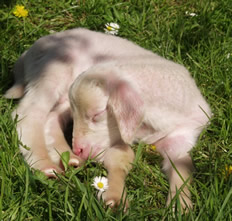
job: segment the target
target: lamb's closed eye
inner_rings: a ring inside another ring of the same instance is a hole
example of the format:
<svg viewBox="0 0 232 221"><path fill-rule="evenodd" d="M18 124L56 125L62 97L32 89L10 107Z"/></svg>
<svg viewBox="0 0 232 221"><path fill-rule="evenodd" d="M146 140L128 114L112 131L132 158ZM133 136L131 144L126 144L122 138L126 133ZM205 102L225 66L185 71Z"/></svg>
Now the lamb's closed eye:
<svg viewBox="0 0 232 221"><path fill-rule="evenodd" d="M106 113L106 109L103 110L96 113L92 116L92 120L95 124L95 122L99 122L105 119L107 111Z"/></svg>

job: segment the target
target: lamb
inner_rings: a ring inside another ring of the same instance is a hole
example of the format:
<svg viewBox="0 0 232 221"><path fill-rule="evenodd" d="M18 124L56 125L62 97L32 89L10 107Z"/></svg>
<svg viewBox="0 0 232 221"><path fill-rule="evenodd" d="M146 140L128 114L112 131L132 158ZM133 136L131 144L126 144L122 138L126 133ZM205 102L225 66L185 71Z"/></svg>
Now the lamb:
<svg viewBox="0 0 232 221"><path fill-rule="evenodd" d="M107 205L114 206L119 203L124 187L125 178L132 166L134 155L130 145L137 142L142 142L155 145L164 159L163 164L163 169L167 175L170 183L170 191L167 202L168 205L178 189L182 188L180 195L181 204L183 208L192 206L188 187L193 166L189 152L195 144L199 135L208 122L211 115L210 107L201 94L190 74L183 66L168 60L140 47L125 39L79 28L41 37L28 51L24 52L15 65L15 85L5 93L7 98L22 98L17 108L13 113L13 117L18 116L17 130L22 143L30 148L29 150L21 146L21 151L25 159L31 167L43 171L47 176L52 177L63 170L59 167L61 152L70 151L70 165L79 166L89 157L103 162L109 174L109 188L102 196ZM65 139L63 132L65 127L70 120L74 121L72 150Z"/></svg>

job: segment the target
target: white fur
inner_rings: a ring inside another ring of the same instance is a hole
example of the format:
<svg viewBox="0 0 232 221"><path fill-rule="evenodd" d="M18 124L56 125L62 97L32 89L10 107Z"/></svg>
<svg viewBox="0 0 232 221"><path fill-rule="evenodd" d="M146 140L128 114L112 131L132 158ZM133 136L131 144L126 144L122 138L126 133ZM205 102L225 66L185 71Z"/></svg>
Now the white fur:
<svg viewBox="0 0 232 221"><path fill-rule="evenodd" d="M191 166L191 160L188 153L195 144L198 136L207 123L211 114L210 109L189 73L183 66L167 60L124 39L80 28L62 32L40 38L29 50L24 52L15 65L15 85L4 94L8 98L18 98L25 94L12 116L18 116L17 130L22 143L30 148L30 150L20 147L25 159L33 168L43 170L47 176L53 176L53 171L60 172L59 163L59 157L62 152L69 151L71 155L70 164L77 165L82 161L81 157L86 159L90 155L104 161L110 175L111 189L104 194L104 198L109 202L117 203L123 190L125 177L133 160L133 152L128 145L140 141L150 144L155 144L158 151L164 156L164 168L170 180L170 195L168 203L177 189L183 185L183 180L179 178L170 161L176 164L176 168L183 174L183 179L187 180ZM73 154L63 135L63 131L67 122L72 116L74 122L73 139L73 151L77 156ZM189 195L188 188L184 188L181 197L190 207L192 202L185 197ZM48 148L53 154L49 157ZM68 92L71 103L67 100ZM56 159L52 159L54 154Z"/></svg>

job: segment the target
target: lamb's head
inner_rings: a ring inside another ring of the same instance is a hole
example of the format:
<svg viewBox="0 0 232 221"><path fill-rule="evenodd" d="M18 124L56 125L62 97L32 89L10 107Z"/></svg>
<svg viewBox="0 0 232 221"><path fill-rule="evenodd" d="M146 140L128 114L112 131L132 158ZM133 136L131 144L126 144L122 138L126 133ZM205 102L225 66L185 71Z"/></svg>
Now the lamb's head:
<svg viewBox="0 0 232 221"><path fill-rule="evenodd" d="M77 78L71 87L69 93L70 101L74 124L73 133L73 152L83 158L94 157L100 158L104 155L104 151L112 146L123 142L129 144L133 143L134 136L142 121L143 115L143 103L139 96L133 88L130 83L117 77L118 75L109 70L93 69L86 72Z"/></svg>

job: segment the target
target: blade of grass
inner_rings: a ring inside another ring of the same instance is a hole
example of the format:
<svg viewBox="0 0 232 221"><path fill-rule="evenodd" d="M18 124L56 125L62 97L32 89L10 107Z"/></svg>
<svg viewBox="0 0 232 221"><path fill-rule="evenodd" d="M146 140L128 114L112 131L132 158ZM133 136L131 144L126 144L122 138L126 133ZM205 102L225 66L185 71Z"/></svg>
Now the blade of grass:
<svg viewBox="0 0 232 221"><path fill-rule="evenodd" d="M217 216L215 221L222 220L223 220L223 215L222 214L225 207L227 205L230 198L232 194L232 188L231 188L224 201Z"/></svg>

